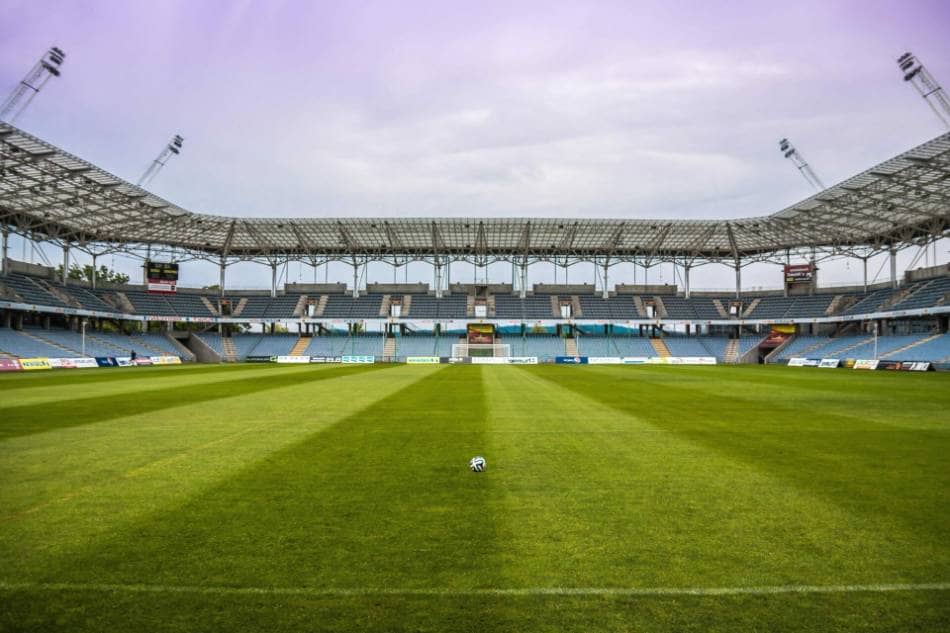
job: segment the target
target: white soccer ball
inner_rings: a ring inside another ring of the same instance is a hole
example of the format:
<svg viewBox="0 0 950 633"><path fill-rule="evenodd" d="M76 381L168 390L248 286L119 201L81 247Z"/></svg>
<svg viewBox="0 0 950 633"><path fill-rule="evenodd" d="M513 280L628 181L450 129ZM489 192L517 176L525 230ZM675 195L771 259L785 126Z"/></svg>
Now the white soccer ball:
<svg viewBox="0 0 950 633"><path fill-rule="evenodd" d="M484 458L485 457L477 456L470 460L469 465L470 469L474 472L481 472L485 471L486 467L486 462Z"/></svg>

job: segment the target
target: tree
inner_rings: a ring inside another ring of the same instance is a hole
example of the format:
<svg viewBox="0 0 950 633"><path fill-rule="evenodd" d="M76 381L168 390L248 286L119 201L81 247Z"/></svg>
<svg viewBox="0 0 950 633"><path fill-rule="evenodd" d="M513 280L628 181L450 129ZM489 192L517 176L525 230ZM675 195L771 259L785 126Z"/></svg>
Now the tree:
<svg viewBox="0 0 950 633"><path fill-rule="evenodd" d="M95 275L97 282L104 282L112 284L126 284L129 280L129 276L121 273L116 272L104 266L100 266ZM83 280L92 283L94 270L92 265L85 265L81 267L73 263L68 270L67 278L71 280ZM62 278L63 268L62 264L57 266L56 273L58 279Z"/></svg>

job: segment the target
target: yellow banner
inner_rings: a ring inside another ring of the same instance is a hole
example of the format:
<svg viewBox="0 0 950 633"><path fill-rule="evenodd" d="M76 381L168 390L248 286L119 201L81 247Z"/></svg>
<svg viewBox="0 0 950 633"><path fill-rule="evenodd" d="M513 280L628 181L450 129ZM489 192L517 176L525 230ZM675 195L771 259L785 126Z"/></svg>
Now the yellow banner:
<svg viewBox="0 0 950 633"><path fill-rule="evenodd" d="M772 331L783 334L795 334L796 327L793 323L792 325L772 325Z"/></svg>
<svg viewBox="0 0 950 633"><path fill-rule="evenodd" d="M48 358L21 358L20 362L22 369L26 371L39 370L48 370L52 368Z"/></svg>

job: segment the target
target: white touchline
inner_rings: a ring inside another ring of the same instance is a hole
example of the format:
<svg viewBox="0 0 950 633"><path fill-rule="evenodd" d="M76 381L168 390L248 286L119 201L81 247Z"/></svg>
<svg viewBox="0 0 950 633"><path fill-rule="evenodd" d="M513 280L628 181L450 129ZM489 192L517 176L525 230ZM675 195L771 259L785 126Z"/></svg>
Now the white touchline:
<svg viewBox="0 0 950 633"><path fill-rule="evenodd" d="M391 595L396 596L652 596L715 596L881 592L950 591L950 582L902 584L805 585L727 587L598 587L474 588L467 589L441 588L328 588L306 587L242 587L136 584L0 582L0 590L82 591L93 592L163 593L227 595L289 595L334 597Z"/></svg>

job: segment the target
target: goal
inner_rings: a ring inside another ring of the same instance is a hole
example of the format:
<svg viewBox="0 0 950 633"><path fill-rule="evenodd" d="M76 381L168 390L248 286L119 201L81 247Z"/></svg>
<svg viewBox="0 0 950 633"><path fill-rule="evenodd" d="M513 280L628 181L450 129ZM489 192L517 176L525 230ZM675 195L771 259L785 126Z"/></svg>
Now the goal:
<svg viewBox="0 0 950 633"><path fill-rule="evenodd" d="M492 343L457 343L452 345L452 357L510 357L510 344Z"/></svg>

